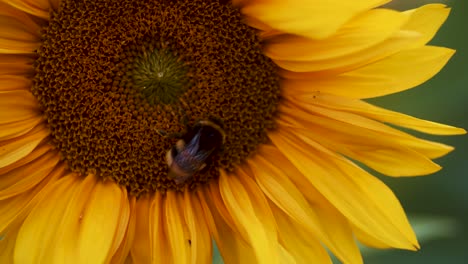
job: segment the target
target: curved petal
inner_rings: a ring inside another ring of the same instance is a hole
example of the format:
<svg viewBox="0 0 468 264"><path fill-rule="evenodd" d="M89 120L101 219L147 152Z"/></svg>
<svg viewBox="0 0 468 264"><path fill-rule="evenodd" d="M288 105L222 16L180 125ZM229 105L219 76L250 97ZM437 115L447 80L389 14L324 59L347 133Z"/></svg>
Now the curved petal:
<svg viewBox="0 0 468 264"><path fill-rule="evenodd" d="M129 218L129 208L128 199L125 191L115 183L110 181L104 182L98 181L90 196L82 217L77 244L77 251L80 253L78 258L80 263L102 263L111 258L124 236Z"/></svg>
<svg viewBox="0 0 468 264"><path fill-rule="evenodd" d="M223 259L223 262L227 264L233 264L245 262L245 260L255 260L256 257L251 246L242 239L238 230L232 229L226 222L224 218L220 215L218 210L219 206L214 205L213 201L212 192L207 188L203 193L199 192L197 193L202 209L203 216L212 236L215 240L218 248ZM217 187L217 183L211 183Z"/></svg>
<svg viewBox="0 0 468 264"><path fill-rule="evenodd" d="M184 213L181 208L182 199L182 195L174 191L170 191L166 193L164 204L164 213L163 217L164 225L169 245L169 251L173 258L173 263L180 263L182 264L189 263L190 259L190 238L184 218Z"/></svg>
<svg viewBox="0 0 468 264"><path fill-rule="evenodd" d="M10 198L5 200L0 201L0 234L6 230L10 228L10 226L18 222L22 222L27 215L36 204L42 199L44 195L58 179L64 175L65 167L61 165L55 168L44 180L32 189L19 195Z"/></svg>
<svg viewBox="0 0 468 264"><path fill-rule="evenodd" d="M20 21L14 17L12 17L0 14L0 41L11 40L15 40L19 42L37 42L39 39L39 35L40 27L34 23L29 23L32 25L26 25L24 21Z"/></svg>
<svg viewBox="0 0 468 264"><path fill-rule="evenodd" d="M232 230L236 230L240 235L241 238L245 240L244 242L248 244L249 243L247 239L248 235L244 233L243 234L244 230L237 229L233 219L226 207L221 195L219 185L218 183L214 184L209 184L206 196L205 201L208 202L212 203L211 207L216 209L220 216L223 220Z"/></svg>
<svg viewBox="0 0 468 264"><path fill-rule="evenodd" d="M17 223L13 226L4 234L0 234L0 263L14 263L14 255L15 245L19 229L21 226L21 222Z"/></svg>
<svg viewBox="0 0 468 264"><path fill-rule="evenodd" d="M390 189L377 179L346 159L326 149L315 142L306 138L299 138L291 133L284 131L270 133L269 137L277 148L285 155L322 195L328 199L349 221L363 230L367 233L371 234L380 241L384 241L397 248L415 249L419 247L417 240L397 199Z"/></svg>
<svg viewBox="0 0 468 264"><path fill-rule="evenodd" d="M167 227L166 226L164 216L165 218L165 208L166 202L163 195L158 191L151 202L150 215L150 232L151 238L150 242L152 253L152 263L172 263L174 258L171 251L170 244Z"/></svg>
<svg viewBox="0 0 468 264"><path fill-rule="evenodd" d="M97 178L93 176L88 176L83 179L79 179L79 183L70 190L72 193L67 202L67 205L61 213L61 220L51 233L54 234L53 235L46 245L41 253L41 255L51 263L62 263L67 262L74 263L78 263L79 253L77 250L77 242L80 230L80 227L82 223L87 202L97 182Z"/></svg>
<svg viewBox="0 0 468 264"><path fill-rule="evenodd" d="M3 124L23 120L30 118L35 117L39 115L38 106L37 102L33 95L29 91L21 90L16 90L14 91L0 91L0 124Z"/></svg>
<svg viewBox="0 0 468 264"><path fill-rule="evenodd" d="M8 4L8 0L3 0L5 1L0 2L0 26L1 30L0 37L28 40L39 39L40 35L41 26L33 19L29 15L22 11ZM30 38L32 34L36 37Z"/></svg>
<svg viewBox="0 0 468 264"><path fill-rule="evenodd" d="M0 124L0 141L8 140L14 138L21 136L29 132L30 131L43 120L41 116L38 116L19 121L6 124Z"/></svg>
<svg viewBox="0 0 468 264"><path fill-rule="evenodd" d="M119 250L121 248L125 247L130 248L131 241L124 241L128 238L127 234L132 231L129 231L130 224L130 220L132 216L131 205L131 201L136 197L129 197L126 187L119 186L121 192L120 201L121 209L117 216L118 221L115 233L109 253L105 262L109 262L115 255Z"/></svg>
<svg viewBox="0 0 468 264"><path fill-rule="evenodd" d="M322 107L356 114L374 119L383 122L385 122L404 127L425 133L437 135L457 135L467 133L464 129L438 123L417 118L397 112L378 107L358 99L349 98L322 93L315 93L317 94L294 97L294 100L308 104L313 104Z"/></svg>
<svg viewBox="0 0 468 264"><path fill-rule="evenodd" d="M80 183L79 178L75 175L68 175L55 182L43 199L36 205L28 216L21 227L17 238L14 258L16 263L42 263L40 262L50 263L52 256L44 256L44 254L49 248L56 234L55 229L49 227L59 227L63 215L73 194L75 193ZM36 245L42 245L40 248Z"/></svg>
<svg viewBox="0 0 468 264"><path fill-rule="evenodd" d="M339 131L338 137L334 138L335 143L346 141L347 143L356 142L359 146L363 142L374 142L379 145L384 146L401 146L412 149L422 154L431 159L441 157L454 149L452 147L442 144L421 139L376 121L367 118L363 115L359 115L340 111L328 110L324 107L316 107L307 103L297 97L287 99L289 100L281 108L284 114L291 113L291 110L296 111L297 115L289 115L294 119L300 120L301 119L308 123L324 128ZM312 100L321 97L321 94L312 95ZM289 102L293 105L292 109L287 109L290 107ZM305 127L303 124L298 127Z"/></svg>
<svg viewBox="0 0 468 264"><path fill-rule="evenodd" d="M167 237L164 224L164 219L163 196L159 191L150 196L140 197L137 202L136 213L136 224L134 241L131 250L131 255L133 263L172 263L172 253L170 249L168 237Z"/></svg>
<svg viewBox="0 0 468 264"><path fill-rule="evenodd" d="M153 224L153 219L150 219L150 213L152 197L148 196L143 196L145 197L140 197L136 203L136 208L135 215L136 213L135 235L133 243L130 251L133 263L154 263L151 261L153 252L151 246L151 242L150 242L152 238L150 230L150 223Z"/></svg>
<svg viewBox="0 0 468 264"><path fill-rule="evenodd" d="M0 39L0 53L9 54L19 54L34 55L38 47L39 49L40 43L38 42L26 42L14 40L10 40Z"/></svg>
<svg viewBox="0 0 468 264"><path fill-rule="evenodd" d="M332 262L327 252L320 242L312 236L309 236L296 227L295 223L288 218L283 211L272 206L273 213L278 224L279 239L286 250L288 250L295 259L297 263L316 263L331 264ZM354 262L343 262L346 263L356 263Z"/></svg>
<svg viewBox="0 0 468 264"><path fill-rule="evenodd" d="M19 194L26 191L35 186L43 180L53 169L60 160L59 153L52 151L45 154L41 157L28 164L0 176L0 200L3 200Z"/></svg>
<svg viewBox="0 0 468 264"><path fill-rule="evenodd" d="M354 240L353 235L346 221L339 221L343 218L335 213L332 217L322 209L316 207L312 207L294 184L288 177L295 176L296 180L299 172L293 168L287 159L280 157L279 151L271 147L261 146L258 154L249 163L259 185L272 202L288 216L297 223L302 232L310 234L311 237L315 237L331 250L339 259L345 263L362 263L362 258L359 250ZM322 204L322 201L315 199L310 203L317 204ZM279 225L279 230L283 227ZM311 189L306 192L314 191Z"/></svg>
<svg viewBox="0 0 468 264"><path fill-rule="evenodd" d="M291 130L313 140L319 141L324 145L333 150L349 157L360 161L384 174L391 176L409 176L426 175L439 170L440 166L436 164L420 149L413 149L407 142L414 144L418 142L410 139L404 138L400 136L378 131L364 126L356 126L354 121L349 118L346 121L340 120L329 119L325 117L307 114L296 108L290 108L282 107L282 114L279 118L282 128ZM372 127L374 121L363 119ZM358 117L350 116L359 121ZM438 151L445 151L441 147ZM419 142L423 146L425 142ZM429 149L429 153L435 149ZM440 154L445 154L448 152L444 152Z"/></svg>
<svg viewBox="0 0 468 264"><path fill-rule="evenodd" d="M265 157L266 159L274 161L274 164L281 164L281 166L277 166L285 173L287 173L289 177L303 194L314 210L322 223L323 229L325 231L329 234L331 240L336 241L338 249L341 245L340 241L344 240L342 236L349 236L349 232L351 232L358 236L358 238L365 238L364 242L372 242L371 246L378 246L382 248L387 248L395 246L389 241L379 241L371 235L367 234L351 223L328 201L326 197L319 193L310 180L310 178L303 175L275 146L263 145L261 151L261 155ZM347 256L347 250L341 250L341 254ZM302 235L306 235L303 231Z"/></svg>
<svg viewBox="0 0 468 264"><path fill-rule="evenodd" d="M0 91L26 90L28 90L31 88L32 82L31 78L25 76L17 75L0 75ZM0 63L0 73L2 67L5 67L7 69L11 69L12 65L14 67L15 65L5 63L6 66L3 66L2 62L1 60ZM20 65L22 66L26 69L27 67L32 68L32 66L28 65ZM0 54L0 60L3 58Z"/></svg>
<svg viewBox="0 0 468 264"><path fill-rule="evenodd" d="M404 12L409 18L408 22L403 26L402 30L414 31L420 33L421 37L418 42L414 43L414 47L425 45L427 43L431 40L442 25L446 20L450 12L450 8L448 8L443 4L429 4L418 8Z"/></svg>
<svg viewBox="0 0 468 264"><path fill-rule="evenodd" d="M191 261L189 261L193 264L204 263L208 264L212 262L212 246L210 234L209 229L205 221L201 205L199 203L197 196L191 191L186 190L184 193L184 204L183 204L185 219L190 236Z"/></svg>
<svg viewBox="0 0 468 264"><path fill-rule="evenodd" d="M274 60L274 62L282 68L290 71L309 74L318 78L325 76L336 75L354 70L373 63L395 54L407 48L420 39L420 33L412 32L399 31L398 33L386 40L376 45L369 48L339 57L322 60L310 61L298 61Z"/></svg>
<svg viewBox="0 0 468 264"><path fill-rule="evenodd" d="M264 51L267 56L275 60L298 61L320 61L340 57L366 49L383 41L388 38L401 28L408 19L408 16L396 11L385 9L375 9L359 15L341 28L332 36L328 38L317 40L295 35L281 35L268 39L264 48Z"/></svg>
<svg viewBox="0 0 468 264"><path fill-rule="evenodd" d="M27 56L16 54L0 54L0 75L8 75L12 76L25 74L32 75L33 71L33 58ZM6 84L2 84L0 87L1 90L4 90L3 87ZM25 81L30 81L29 78L19 77L17 78L23 78L27 80ZM4 89L7 90L9 89Z"/></svg>
<svg viewBox="0 0 468 264"><path fill-rule="evenodd" d="M48 136L49 132L43 127L39 126L34 129L21 137L12 139L7 141L0 142L0 168L5 167L17 161L31 153L39 144L42 140Z"/></svg>
<svg viewBox="0 0 468 264"><path fill-rule="evenodd" d="M423 46L431 39L448 16L449 10L443 5L428 5L423 7L403 13L382 9L372 10L351 21L340 30L345 30L344 39L340 31L331 37L323 40L313 40L298 36L280 35L268 41L266 46L266 53L281 67L288 70L298 72L308 72L308 75L320 76L333 74L334 75L359 68L406 49L417 48ZM379 34L386 39L372 39L372 37L379 37L378 33L372 36L373 29L376 25L395 26L387 33L384 26ZM347 39L348 27L363 17L368 19L363 19L361 27L355 27L354 39L351 33L351 39ZM382 23L371 21L369 18L386 20ZM341 40L347 44L340 43ZM272 41L272 45L267 45Z"/></svg>
<svg viewBox="0 0 468 264"><path fill-rule="evenodd" d="M116 252L112 257L111 263L125 263L125 261L129 256L131 248L133 244L134 239L135 235L136 213L136 198L132 196L133 197L129 197L130 215L128 222L128 227L122 242ZM115 240L116 243L119 240Z"/></svg>
<svg viewBox="0 0 468 264"><path fill-rule="evenodd" d="M298 96L318 91L351 98L368 98L386 95L398 92L412 88L428 80L440 71L454 53L454 51L447 48L428 46L418 48L405 50L381 60L354 70L339 75L327 76L314 76L307 73L294 75L284 72L280 73L287 78L282 84L285 90L289 93L293 93Z"/></svg>
<svg viewBox="0 0 468 264"><path fill-rule="evenodd" d="M83 178L79 176L68 176L57 182L49 194L32 211L21 228L14 260L35 263L46 262L44 263L89 263L89 259L104 263L116 250L126 230L128 202L124 192L116 185L110 182L105 183L99 182L97 178L91 175ZM34 242L40 243L41 247L37 247L29 256L24 256L28 245L38 245ZM55 229L50 228L50 223L54 223ZM113 244L118 245L112 250Z"/></svg>
<svg viewBox="0 0 468 264"><path fill-rule="evenodd" d="M15 162L7 166L0 168L0 175L6 174L8 172L14 169L21 167L26 164L40 157L51 149L53 147L49 144L42 144L36 148L29 154Z"/></svg>
<svg viewBox="0 0 468 264"><path fill-rule="evenodd" d="M237 229L241 229L247 236L246 238L255 252L257 263L277 263L279 259L278 250L276 229L273 216L265 198L261 195L261 191L255 183L244 173L239 170L236 176L227 174L222 171L219 181L219 186L221 195L227 209L232 216Z"/></svg>
<svg viewBox="0 0 468 264"><path fill-rule="evenodd" d="M288 1L276 0L258 0L254 1L245 1L241 7L241 11L244 15L253 17L275 29L288 33L314 38L326 38L335 32L345 23L353 17L363 12L388 2L388 0L357 0L353 1L331 0L327 1L311 0L292 0Z"/></svg>
<svg viewBox="0 0 468 264"><path fill-rule="evenodd" d="M49 16L50 4L48 0L2 0L13 7L32 15L35 16L48 20Z"/></svg>
<svg viewBox="0 0 468 264"><path fill-rule="evenodd" d="M383 249L391 248L391 246L387 244L383 241L380 241L375 238L371 235L363 231L359 228L355 226L353 226L353 231L355 235L359 242L369 247Z"/></svg>

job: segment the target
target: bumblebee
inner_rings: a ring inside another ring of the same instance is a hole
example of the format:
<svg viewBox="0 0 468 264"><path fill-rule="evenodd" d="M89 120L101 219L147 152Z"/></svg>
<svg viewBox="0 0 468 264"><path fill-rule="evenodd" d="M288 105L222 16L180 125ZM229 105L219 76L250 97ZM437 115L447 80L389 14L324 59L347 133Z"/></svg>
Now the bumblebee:
<svg viewBox="0 0 468 264"><path fill-rule="evenodd" d="M213 121L209 120L200 120L193 127L189 128L186 132L166 154L166 159L169 169L169 177L174 179L177 184L181 184L206 167L206 162L209 157L221 148L225 140L225 133L221 126Z"/></svg>

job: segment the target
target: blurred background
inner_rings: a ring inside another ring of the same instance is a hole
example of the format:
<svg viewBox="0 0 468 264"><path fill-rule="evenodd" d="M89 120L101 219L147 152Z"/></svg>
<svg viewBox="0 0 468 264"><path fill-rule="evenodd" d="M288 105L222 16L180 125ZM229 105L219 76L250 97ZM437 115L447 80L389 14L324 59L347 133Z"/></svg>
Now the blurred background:
<svg viewBox="0 0 468 264"><path fill-rule="evenodd" d="M410 252L393 250L385 251L365 251L365 263L375 263L379 264L396 263L407 264L423 263L427 264L438 263L457 264L468 263L468 135L447 137L422 137L445 143L456 148L452 153L435 161L444 168L437 173L429 176L409 178L401 178L379 177L393 189L408 214L419 239L421 250L417 252ZM380 106L422 118L468 129L468 1L464 0L454 1L398 0L392 2L389 6L396 9L406 10L428 3L443 2L452 8L451 14L431 44L439 46L445 46L458 50L454 56L442 71L431 80L416 88L397 94L375 99L369 101Z"/></svg>

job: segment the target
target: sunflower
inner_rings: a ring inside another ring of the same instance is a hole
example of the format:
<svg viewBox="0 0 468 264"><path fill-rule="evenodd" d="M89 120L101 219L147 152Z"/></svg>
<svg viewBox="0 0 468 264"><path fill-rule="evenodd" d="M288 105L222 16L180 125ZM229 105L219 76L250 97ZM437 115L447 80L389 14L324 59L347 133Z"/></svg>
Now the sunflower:
<svg viewBox="0 0 468 264"><path fill-rule="evenodd" d="M409 89L431 78L445 65L454 52L450 49L426 45L447 17L450 10L441 4L432 4L404 12L381 8L386 0L332 1L300 0L285 1L273 0L228 1L212 0L148 1L133 0L63 1L0 0L0 243L0 263L210 263L215 242L226 263L331 263L329 251L344 263L363 263L357 241L372 247L417 250L419 245L400 203L388 187L355 162L392 177L428 175L441 168L431 160L451 152L451 147L419 138L398 130L396 126L436 135L464 134L463 129L427 121L374 106L363 100ZM214 143L206 137L213 137L224 138Z"/></svg>

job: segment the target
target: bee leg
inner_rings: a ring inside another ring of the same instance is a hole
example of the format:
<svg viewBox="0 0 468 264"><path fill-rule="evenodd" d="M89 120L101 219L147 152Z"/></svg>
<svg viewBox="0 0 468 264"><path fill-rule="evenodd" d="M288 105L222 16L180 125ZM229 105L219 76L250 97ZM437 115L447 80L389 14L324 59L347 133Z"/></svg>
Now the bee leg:
<svg viewBox="0 0 468 264"><path fill-rule="evenodd" d="M188 127L189 125L189 120L187 115L185 111L182 113L182 122L185 127Z"/></svg>
<svg viewBox="0 0 468 264"><path fill-rule="evenodd" d="M168 132L164 130L158 129L156 131L160 136L164 137L168 137Z"/></svg>
<svg viewBox="0 0 468 264"><path fill-rule="evenodd" d="M208 118L209 118L209 120L220 126L222 129L224 126L224 122L222 118L210 115Z"/></svg>
<svg viewBox="0 0 468 264"><path fill-rule="evenodd" d="M178 132L172 133L168 133L167 131L159 129L156 130L156 131L158 135L163 136L161 137L172 138L181 138L183 134L183 133Z"/></svg>

